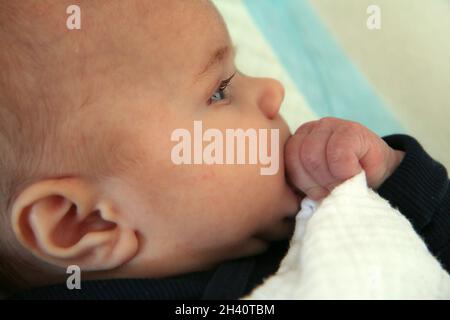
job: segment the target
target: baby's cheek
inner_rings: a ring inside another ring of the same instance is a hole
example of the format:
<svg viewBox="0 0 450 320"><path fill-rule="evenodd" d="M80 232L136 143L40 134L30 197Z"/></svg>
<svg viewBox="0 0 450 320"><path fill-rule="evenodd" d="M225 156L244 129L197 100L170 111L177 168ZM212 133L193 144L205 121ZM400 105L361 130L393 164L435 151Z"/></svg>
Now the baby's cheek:
<svg viewBox="0 0 450 320"><path fill-rule="evenodd" d="M214 179L216 175L214 171L212 170L206 170L206 171L201 173L199 179L203 182L207 180L211 180Z"/></svg>

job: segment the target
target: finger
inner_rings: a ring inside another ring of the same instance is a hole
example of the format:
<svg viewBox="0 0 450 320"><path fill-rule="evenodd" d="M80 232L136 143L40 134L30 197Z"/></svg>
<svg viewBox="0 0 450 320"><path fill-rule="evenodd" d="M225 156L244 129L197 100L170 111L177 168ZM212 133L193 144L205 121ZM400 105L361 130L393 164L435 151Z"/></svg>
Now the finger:
<svg viewBox="0 0 450 320"><path fill-rule="evenodd" d="M347 126L337 130L332 134L329 140L326 151L329 171L337 179L344 181L361 172L362 168L359 162L359 155L363 154L364 149L363 142L364 140L359 133L350 126Z"/></svg>
<svg viewBox="0 0 450 320"><path fill-rule="evenodd" d="M310 132L302 131L304 132L299 132L292 136L286 145L286 154L285 159L287 172L291 180L296 187L303 192L310 198L314 200L318 200L328 195L328 191L320 187L318 183L309 175L307 171L304 167L301 160L300 155L301 147L303 142L305 138Z"/></svg>
<svg viewBox="0 0 450 320"><path fill-rule="evenodd" d="M302 136L310 133L317 124L317 121L313 121L304 123L296 130L295 134L290 137L288 141L285 145L284 153L285 157L285 165L288 176L290 175L290 179L298 189L295 180L295 174L290 174L295 172L296 170L297 163L301 161L299 155L299 151L301 148Z"/></svg>
<svg viewBox="0 0 450 320"><path fill-rule="evenodd" d="M319 120L315 120L317 121L311 121L303 123L296 131L294 134L306 133L310 133L319 123Z"/></svg>
<svg viewBox="0 0 450 320"><path fill-rule="evenodd" d="M301 143L303 140L301 136L309 134L317 124L317 121L312 121L304 123L296 130L295 134L291 136L285 146L284 155L285 153L285 160L286 168L294 169L294 166L301 160L299 157L299 151L301 148Z"/></svg>
<svg viewBox="0 0 450 320"><path fill-rule="evenodd" d="M388 162L389 164L390 148L388 144L382 139L374 133L367 129L362 132L364 139L364 145L361 151L358 155L360 164L362 168L366 171L367 184L372 187L377 185L376 181L381 181L388 171L387 166Z"/></svg>
<svg viewBox="0 0 450 320"><path fill-rule="evenodd" d="M330 137L335 129L336 126L322 123L315 127L308 136L305 137L301 148L301 160L304 167L310 176L322 187L331 191L337 182L335 177L330 172L328 166L326 152L328 142Z"/></svg>

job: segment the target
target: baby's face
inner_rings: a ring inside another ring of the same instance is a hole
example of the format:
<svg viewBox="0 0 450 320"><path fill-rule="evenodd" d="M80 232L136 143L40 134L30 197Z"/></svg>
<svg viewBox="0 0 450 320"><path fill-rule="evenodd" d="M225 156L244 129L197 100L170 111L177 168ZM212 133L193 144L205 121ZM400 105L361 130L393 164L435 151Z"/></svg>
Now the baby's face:
<svg viewBox="0 0 450 320"><path fill-rule="evenodd" d="M285 143L290 135L287 125L278 114L284 95L282 84L274 80L252 78L239 72L234 63L234 50L223 20L211 4L204 1L161 1L159 14L132 18L123 32L128 34L127 43L117 43L122 64L117 69L115 84L102 84L111 88L109 109L100 115L110 123L114 123L125 138L127 156L137 163L118 178L120 187L110 190L122 210L130 212L130 220L143 239L136 261L143 262L163 258L163 266L178 264L180 269L200 269L223 260L260 253L266 249L269 241L289 238L293 230L293 217L298 210L299 200L286 182L283 153ZM170 156L176 143L170 139L175 129L187 129L193 134L194 121L202 121L203 132L210 128L218 129L225 136L225 129L279 129L279 171L273 175L262 175L259 164L190 164L176 165ZM234 75L227 89L219 90L222 81ZM211 58L219 50L221 59L210 65ZM142 8L142 13L156 8Z"/></svg>

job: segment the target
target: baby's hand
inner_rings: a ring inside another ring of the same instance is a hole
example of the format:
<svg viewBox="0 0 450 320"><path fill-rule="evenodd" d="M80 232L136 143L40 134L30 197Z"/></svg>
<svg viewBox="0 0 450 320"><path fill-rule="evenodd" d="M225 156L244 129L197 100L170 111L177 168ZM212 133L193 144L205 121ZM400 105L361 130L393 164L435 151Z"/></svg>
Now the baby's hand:
<svg viewBox="0 0 450 320"><path fill-rule="evenodd" d="M363 169L366 173L367 182L369 187L376 189L393 173L404 157L404 152L392 149L379 137L361 124L336 118L328 117L319 120L306 123L300 126L295 133L288 141L285 148L285 158L288 177L295 186L313 200L319 200L327 196L334 187L357 174Z"/></svg>

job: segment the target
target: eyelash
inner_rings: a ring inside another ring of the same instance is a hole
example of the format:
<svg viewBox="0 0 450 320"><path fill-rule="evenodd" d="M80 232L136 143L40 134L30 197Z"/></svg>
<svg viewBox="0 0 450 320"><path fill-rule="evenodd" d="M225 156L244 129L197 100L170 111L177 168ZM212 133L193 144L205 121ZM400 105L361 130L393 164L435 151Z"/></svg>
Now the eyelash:
<svg viewBox="0 0 450 320"><path fill-rule="evenodd" d="M225 94L225 91L230 84L232 80L236 73L234 73L231 77L227 79L222 81L219 87L216 89L214 93L211 97L208 102L208 104L212 104L216 102L213 101L213 96L216 95L217 92L221 92L219 96L221 100L219 100L219 102L227 97Z"/></svg>

